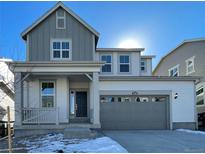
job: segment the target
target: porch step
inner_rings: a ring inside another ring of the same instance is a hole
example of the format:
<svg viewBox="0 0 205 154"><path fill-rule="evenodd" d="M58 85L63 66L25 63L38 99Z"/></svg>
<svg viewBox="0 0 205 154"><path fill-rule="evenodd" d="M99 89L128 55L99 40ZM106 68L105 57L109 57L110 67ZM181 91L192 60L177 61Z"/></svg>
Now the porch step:
<svg viewBox="0 0 205 154"><path fill-rule="evenodd" d="M94 138L96 136L96 132L91 131L90 128L78 127L70 127L72 128L68 128L64 129L64 138L81 138L79 139L84 138Z"/></svg>

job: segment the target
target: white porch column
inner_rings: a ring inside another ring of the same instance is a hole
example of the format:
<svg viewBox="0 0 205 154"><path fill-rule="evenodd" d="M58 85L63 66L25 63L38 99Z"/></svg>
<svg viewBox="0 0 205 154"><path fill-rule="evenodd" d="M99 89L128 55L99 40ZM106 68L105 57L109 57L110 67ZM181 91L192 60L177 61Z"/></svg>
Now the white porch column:
<svg viewBox="0 0 205 154"><path fill-rule="evenodd" d="M90 88L90 97L91 105L90 107L92 112L91 113L91 122L95 125L100 127L100 110L99 95L99 77L98 72L94 72L93 75L93 80L91 81Z"/></svg>
<svg viewBox="0 0 205 154"><path fill-rule="evenodd" d="M15 121L14 126L16 127L20 127L22 124L22 110L23 98L22 83L22 74L20 73L15 73L15 79L14 83L15 89L15 99L14 97L15 103L14 102L15 106Z"/></svg>

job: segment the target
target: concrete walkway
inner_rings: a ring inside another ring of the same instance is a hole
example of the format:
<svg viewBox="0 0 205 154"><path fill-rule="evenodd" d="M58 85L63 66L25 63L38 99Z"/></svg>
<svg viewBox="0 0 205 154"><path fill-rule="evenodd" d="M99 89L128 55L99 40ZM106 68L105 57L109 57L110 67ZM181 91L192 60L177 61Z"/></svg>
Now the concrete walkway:
<svg viewBox="0 0 205 154"><path fill-rule="evenodd" d="M156 130L152 131L144 131L138 130L140 131L103 131L103 132L106 136L110 137L126 148L128 152L142 153L147 152L147 153L156 152L154 153L169 152L173 153L178 152L178 153L185 152L197 152L195 153L201 152L205 153L205 135L196 134L183 132L175 131L165 131L167 130L159 131Z"/></svg>

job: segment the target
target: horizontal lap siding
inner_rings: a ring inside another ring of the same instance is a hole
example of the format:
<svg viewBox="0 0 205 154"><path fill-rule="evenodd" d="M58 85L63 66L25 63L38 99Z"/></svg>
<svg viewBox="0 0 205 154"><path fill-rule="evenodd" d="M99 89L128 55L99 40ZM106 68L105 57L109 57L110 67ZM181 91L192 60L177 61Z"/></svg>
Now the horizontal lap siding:
<svg viewBox="0 0 205 154"><path fill-rule="evenodd" d="M72 41L72 60L77 61L88 61L93 60L93 37L92 39L93 34L68 13L66 15L66 29L62 30L60 30L56 29L56 12L54 12L47 18L29 33L29 60L32 61L49 61L50 59L50 40L55 38L64 39L62 38L71 39Z"/></svg>

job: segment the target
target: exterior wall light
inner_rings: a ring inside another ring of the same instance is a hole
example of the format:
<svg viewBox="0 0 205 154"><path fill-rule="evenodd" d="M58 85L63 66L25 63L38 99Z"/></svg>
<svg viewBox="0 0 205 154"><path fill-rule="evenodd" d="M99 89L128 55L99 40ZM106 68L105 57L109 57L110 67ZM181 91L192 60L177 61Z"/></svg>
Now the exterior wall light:
<svg viewBox="0 0 205 154"><path fill-rule="evenodd" d="M174 98L175 99L179 98L178 97L178 93L175 93Z"/></svg>

